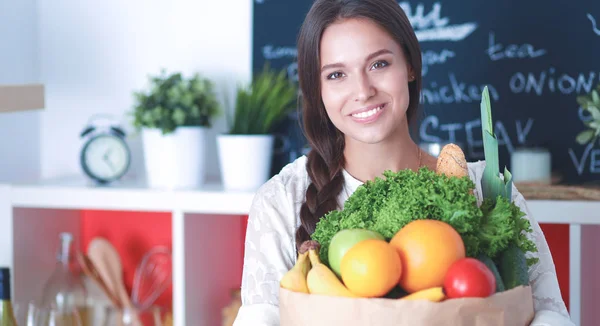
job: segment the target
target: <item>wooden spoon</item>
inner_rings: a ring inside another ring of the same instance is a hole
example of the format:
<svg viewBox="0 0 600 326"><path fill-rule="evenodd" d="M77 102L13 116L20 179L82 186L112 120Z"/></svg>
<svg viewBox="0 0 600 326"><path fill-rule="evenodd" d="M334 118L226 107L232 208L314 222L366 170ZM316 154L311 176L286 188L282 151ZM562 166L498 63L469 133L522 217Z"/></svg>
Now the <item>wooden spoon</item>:
<svg viewBox="0 0 600 326"><path fill-rule="evenodd" d="M100 274L93 263L88 256L78 251L77 256L78 261L82 268L85 274L89 277L100 287L107 297L111 302L115 308L120 309L121 307L121 302L111 290L108 286L105 281Z"/></svg>
<svg viewBox="0 0 600 326"><path fill-rule="evenodd" d="M126 309L130 311L133 318L132 325L141 325L139 319L125 287L123 279L123 269L120 257L117 251L109 241L100 237L95 237L90 243L88 247L88 255L96 267L99 273L107 284L107 287L115 294L120 303L120 307L122 310Z"/></svg>

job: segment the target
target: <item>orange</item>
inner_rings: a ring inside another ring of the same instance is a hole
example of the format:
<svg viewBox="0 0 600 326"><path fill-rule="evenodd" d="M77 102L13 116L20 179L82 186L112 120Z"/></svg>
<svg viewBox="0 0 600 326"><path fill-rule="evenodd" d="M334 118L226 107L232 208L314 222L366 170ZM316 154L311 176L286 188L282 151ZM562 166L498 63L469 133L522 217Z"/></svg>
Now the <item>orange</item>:
<svg viewBox="0 0 600 326"><path fill-rule="evenodd" d="M406 291L410 293L429 288L442 286L446 272L455 261L465 257L465 248L461 237L455 229L445 222L434 220L416 220L409 223L398 231L390 241L390 245L396 248L400 255L403 269L399 285Z"/></svg>
<svg viewBox="0 0 600 326"><path fill-rule="evenodd" d="M398 284L402 271L402 267L400 257L396 249L387 242L379 239L367 239L359 242L352 246L343 257L340 266L340 272L342 280L348 289L356 295L363 297L380 297L388 293L392 288Z"/></svg>

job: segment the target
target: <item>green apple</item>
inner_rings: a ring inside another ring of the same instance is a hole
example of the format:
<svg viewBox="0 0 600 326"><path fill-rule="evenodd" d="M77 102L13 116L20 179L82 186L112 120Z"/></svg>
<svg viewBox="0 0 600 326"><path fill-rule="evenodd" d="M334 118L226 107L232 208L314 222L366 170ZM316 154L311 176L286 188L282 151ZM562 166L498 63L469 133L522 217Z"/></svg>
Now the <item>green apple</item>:
<svg viewBox="0 0 600 326"><path fill-rule="evenodd" d="M385 240L381 234L377 232L365 229L355 228L357 229L345 229L337 232L332 238L329 246L328 255L329 265L332 270L339 277L341 277L340 267L342 258L350 248L360 241L371 239L378 239Z"/></svg>

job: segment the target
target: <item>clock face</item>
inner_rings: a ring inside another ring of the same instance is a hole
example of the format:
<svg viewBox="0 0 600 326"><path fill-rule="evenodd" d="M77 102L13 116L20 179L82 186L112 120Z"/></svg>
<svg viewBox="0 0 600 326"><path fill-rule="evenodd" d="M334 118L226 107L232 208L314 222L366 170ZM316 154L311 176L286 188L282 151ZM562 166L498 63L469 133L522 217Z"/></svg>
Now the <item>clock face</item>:
<svg viewBox="0 0 600 326"><path fill-rule="evenodd" d="M110 135L102 135L90 139L83 149L82 156L82 165L85 172L91 177L100 181L111 181L119 178L128 170L130 159L130 153L126 144L121 138Z"/></svg>

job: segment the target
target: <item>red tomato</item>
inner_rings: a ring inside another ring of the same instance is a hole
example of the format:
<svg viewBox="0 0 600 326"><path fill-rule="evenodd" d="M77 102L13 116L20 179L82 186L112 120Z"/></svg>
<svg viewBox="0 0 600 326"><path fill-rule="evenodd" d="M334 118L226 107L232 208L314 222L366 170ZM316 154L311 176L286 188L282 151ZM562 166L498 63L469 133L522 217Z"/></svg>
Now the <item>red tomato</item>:
<svg viewBox="0 0 600 326"><path fill-rule="evenodd" d="M496 281L494 276L490 269L483 263L476 259L472 258L464 258L457 261L450 267L445 276L444 285L444 289L447 297L451 298L474 297L487 297L495 293L496 285Z"/></svg>

